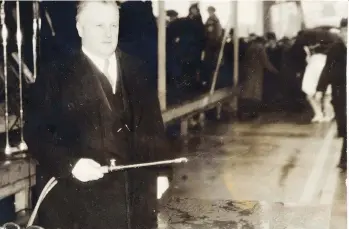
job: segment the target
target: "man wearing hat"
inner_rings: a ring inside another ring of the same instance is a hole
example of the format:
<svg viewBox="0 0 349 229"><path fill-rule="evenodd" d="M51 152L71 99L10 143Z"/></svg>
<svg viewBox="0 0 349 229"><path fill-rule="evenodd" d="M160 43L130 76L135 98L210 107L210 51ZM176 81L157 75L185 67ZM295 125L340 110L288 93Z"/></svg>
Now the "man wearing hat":
<svg viewBox="0 0 349 229"><path fill-rule="evenodd" d="M172 22L176 20L177 18L178 20L178 12L174 10L168 10L166 13L168 18L167 21L167 25Z"/></svg>

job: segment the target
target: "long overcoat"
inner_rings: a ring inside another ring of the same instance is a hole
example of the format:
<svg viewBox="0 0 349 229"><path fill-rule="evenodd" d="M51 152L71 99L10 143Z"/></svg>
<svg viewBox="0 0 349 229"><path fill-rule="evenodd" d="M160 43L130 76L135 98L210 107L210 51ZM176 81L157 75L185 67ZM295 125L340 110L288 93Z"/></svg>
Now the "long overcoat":
<svg viewBox="0 0 349 229"><path fill-rule="evenodd" d="M242 70L244 75L244 82L242 82L241 95L241 99L246 99L258 101L262 101L263 89L264 69L268 69L269 71L274 73L278 73L274 66L270 62L265 49L263 45L256 42L252 42L247 49L243 62Z"/></svg>
<svg viewBox="0 0 349 229"><path fill-rule="evenodd" d="M125 164L145 162L172 158L168 152L163 123L157 96L155 91L147 89L147 74L143 67L143 62L117 49L118 83L117 96L113 95L110 84L105 82L106 78L81 51L63 61L57 61L42 71L30 91L30 97L27 109L27 122L25 126L25 133L30 152L38 162L37 171L37 188L40 192L51 176L58 178L58 183L47 196L40 209L39 216L39 224L46 229L94 228L115 229L153 228L156 221L156 178L157 168L137 169L108 174L98 181L83 183L72 177L71 172L74 165L79 158L90 158L104 165L108 165L111 158L116 160L116 164Z"/></svg>

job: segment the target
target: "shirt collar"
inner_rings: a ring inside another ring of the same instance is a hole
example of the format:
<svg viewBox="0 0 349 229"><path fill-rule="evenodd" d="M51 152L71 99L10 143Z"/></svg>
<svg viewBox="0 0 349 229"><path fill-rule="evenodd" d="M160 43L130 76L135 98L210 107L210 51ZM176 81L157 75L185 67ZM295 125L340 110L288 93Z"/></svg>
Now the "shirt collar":
<svg viewBox="0 0 349 229"><path fill-rule="evenodd" d="M96 65L99 70L103 73L105 61L105 59L99 57L86 50L86 48L82 46L82 50L85 55ZM109 59L109 63L112 64L114 60L115 62L116 60L116 56L114 52L108 59Z"/></svg>

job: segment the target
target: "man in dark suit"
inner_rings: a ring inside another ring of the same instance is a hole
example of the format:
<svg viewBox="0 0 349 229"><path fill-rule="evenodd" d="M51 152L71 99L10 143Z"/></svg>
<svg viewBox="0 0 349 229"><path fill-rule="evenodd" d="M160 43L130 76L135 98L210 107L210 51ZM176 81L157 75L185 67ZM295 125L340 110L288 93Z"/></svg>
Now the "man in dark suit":
<svg viewBox="0 0 349 229"><path fill-rule="evenodd" d="M326 63L319 80L317 88L318 92L316 96L321 98L321 94L326 92L328 85L331 85L332 89L332 103L334 108L336 123L337 121L338 136L343 138L343 143L340 161L338 165L342 169L346 170L347 166L347 135L346 130L347 126L346 101L346 86L347 52L347 19L342 19L340 25L340 33L342 40L336 42L328 49L327 54L327 58Z"/></svg>
<svg viewBox="0 0 349 229"><path fill-rule="evenodd" d="M77 29L82 42L82 50L65 60L54 63L39 75L31 91L31 99L28 105L28 120L26 126L26 137L30 151L38 161L37 174L37 187L40 191L52 175L58 179L58 183L47 196L39 211L39 224L46 229L67 229L74 228L93 229L100 228L107 229L154 228L156 221L156 169L146 168L102 174L101 165L140 163L168 159L162 118L156 92L146 88L146 72L141 61L117 49L119 25L119 9L115 2L107 1L84 1L78 4L77 15Z"/></svg>

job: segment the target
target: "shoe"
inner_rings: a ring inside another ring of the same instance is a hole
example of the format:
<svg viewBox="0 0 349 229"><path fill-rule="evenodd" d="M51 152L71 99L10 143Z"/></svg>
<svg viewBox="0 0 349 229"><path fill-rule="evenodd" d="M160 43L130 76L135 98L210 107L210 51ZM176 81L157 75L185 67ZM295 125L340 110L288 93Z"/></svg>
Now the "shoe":
<svg viewBox="0 0 349 229"><path fill-rule="evenodd" d="M312 123L323 122L324 119L323 116L317 115L316 117L315 115L311 121Z"/></svg>
<svg viewBox="0 0 349 229"><path fill-rule="evenodd" d="M334 118L334 116L325 116L323 119L324 122L331 122Z"/></svg>

